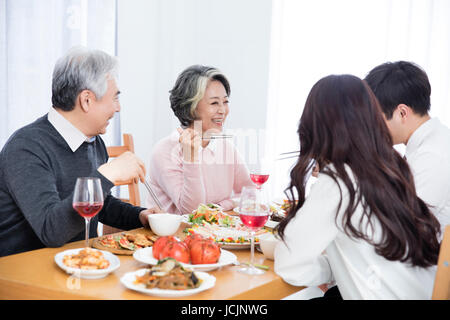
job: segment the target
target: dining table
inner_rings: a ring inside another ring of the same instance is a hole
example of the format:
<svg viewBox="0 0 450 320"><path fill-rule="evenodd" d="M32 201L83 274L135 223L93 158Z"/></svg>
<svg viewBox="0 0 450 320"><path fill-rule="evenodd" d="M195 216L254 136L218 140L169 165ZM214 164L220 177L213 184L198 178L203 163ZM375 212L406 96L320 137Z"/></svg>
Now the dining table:
<svg viewBox="0 0 450 320"><path fill-rule="evenodd" d="M266 259L263 254L255 250L255 263L267 266L268 270L263 275L248 275L237 271L241 267L232 263L207 272L216 278L215 285L211 288L193 295L174 298L160 297L149 295L126 288L120 281L121 277L126 273L149 267L149 265L138 261L131 255L117 255L120 261L120 267L102 279L81 279L67 273L55 263L55 255L65 250L85 247L85 241L83 240L65 244L64 246L56 248L44 248L11 255L0 258L0 299L8 300L117 300L172 299L207 300L279 300L303 289L303 287L292 286L286 282L274 272L274 264L273 260ZM239 262L246 262L250 260L250 250L246 249L228 250L235 254ZM147 234L153 234L149 228L140 228L126 232L139 232ZM176 234L182 236L186 226L182 223ZM91 244L96 239L90 239Z"/></svg>

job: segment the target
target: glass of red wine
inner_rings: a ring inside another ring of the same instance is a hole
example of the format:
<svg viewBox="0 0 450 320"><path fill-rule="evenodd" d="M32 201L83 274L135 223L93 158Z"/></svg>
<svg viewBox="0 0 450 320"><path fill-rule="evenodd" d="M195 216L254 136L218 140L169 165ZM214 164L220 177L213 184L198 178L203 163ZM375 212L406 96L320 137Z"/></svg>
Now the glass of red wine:
<svg viewBox="0 0 450 320"><path fill-rule="evenodd" d="M249 166L250 172L250 177L251 179L255 184L258 189L261 189L262 185L269 179L269 170L261 163L256 163L258 164L251 165Z"/></svg>
<svg viewBox="0 0 450 320"><path fill-rule="evenodd" d="M100 211L103 206L103 193L100 180L99 178L91 177L79 177L76 182L73 199L73 208L77 211L80 216L84 217L86 223L86 227L85 246L89 248L89 231L90 219L96 215Z"/></svg>
<svg viewBox="0 0 450 320"><path fill-rule="evenodd" d="M259 275L264 273L265 271L258 269L254 266L254 240L255 232L264 226L268 219L270 211L268 203L266 201L262 190L253 186L248 187L243 187L240 200L239 213L240 218L243 224L250 229L251 247L251 256L250 263L246 266L238 270L241 272L250 275Z"/></svg>

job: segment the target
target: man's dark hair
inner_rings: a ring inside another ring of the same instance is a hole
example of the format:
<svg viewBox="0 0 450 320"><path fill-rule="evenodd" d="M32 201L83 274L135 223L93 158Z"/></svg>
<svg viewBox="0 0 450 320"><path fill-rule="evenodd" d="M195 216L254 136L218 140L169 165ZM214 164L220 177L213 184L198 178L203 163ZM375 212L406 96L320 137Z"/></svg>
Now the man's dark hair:
<svg viewBox="0 0 450 320"><path fill-rule="evenodd" d="M387 62L376 67L370 71L364 80L365 80L375 94L380 104L385 115L388 120L392 118L393 112L399 104L404 104L410 107L417 114L423 116L427 114L430 109L430 103L431 87L426 73L417 65L411 62L401 61L396 62Z"/></svg>

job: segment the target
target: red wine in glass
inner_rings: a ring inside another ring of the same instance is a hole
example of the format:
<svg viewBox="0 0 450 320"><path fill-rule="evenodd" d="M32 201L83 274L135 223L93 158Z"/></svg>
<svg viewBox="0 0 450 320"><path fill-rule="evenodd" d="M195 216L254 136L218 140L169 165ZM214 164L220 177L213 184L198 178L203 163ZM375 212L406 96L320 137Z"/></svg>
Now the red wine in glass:
<svg viewBox="0 0 450 320"><path fill-rule="evenodd" d="M240 213L240 218L244 225L251 229L258 229L263 227L267 221L269 216L267 212L264 212L260 214L254 214L248 215L244 213Z"/></svg>
<svg viewBox="0 0 450 320"><path fill-rule="evenodd" d="M86 202L75 202L77 203L73 203L73 207L82 217L87 218L91 218L95 216L101 209L104 203L100 202L96 202L92 203Z"/></svg>
<svg viewBox="0 0 450 320"><path fill-rule="evenodd" d="M263 274L265 272L254 267L254 242L255 232L264 226L268 219L270 210L265 199L263 190L256 186L243 186L241 193L239 211L239 215L242 222L245 226L249 228L251 246L250 244L251 253L249 266L239 269L240 272L251 275Z"/></svg>
<svg viewBox="0 0 450 320"><path fill-rule="evenodd" d="M85 222L85 243L86 247L89 247L89 231L90 219L96 215L101 209L103 205L103 194L100 179L95 177L79 177L76 181L73 198L72 205L74 209L84 218Z"/></svg>
<svg viewBox="0 0 450 320"><path fill-rule="evenodd" d="M251 180L256 184L258 188L262 188L260 187L268 180L269 176L269 174L261 174L251 173L250 176Z"/></svg>

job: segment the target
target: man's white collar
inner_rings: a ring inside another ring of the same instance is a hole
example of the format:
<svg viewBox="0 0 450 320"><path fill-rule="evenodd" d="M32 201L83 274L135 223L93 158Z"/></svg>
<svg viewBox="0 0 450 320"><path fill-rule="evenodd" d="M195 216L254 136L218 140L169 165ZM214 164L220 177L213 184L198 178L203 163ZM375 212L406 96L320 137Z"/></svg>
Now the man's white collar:
<svg viewBox="0 0 450 320"><path fill-rule="evenodd" d="M69 121L53 108L51 108L48 114L48 119L49 121L63 138L69 146L74 153L84 142L91 142L95 141L96 137L89 138L86 136Z"/></svg>

